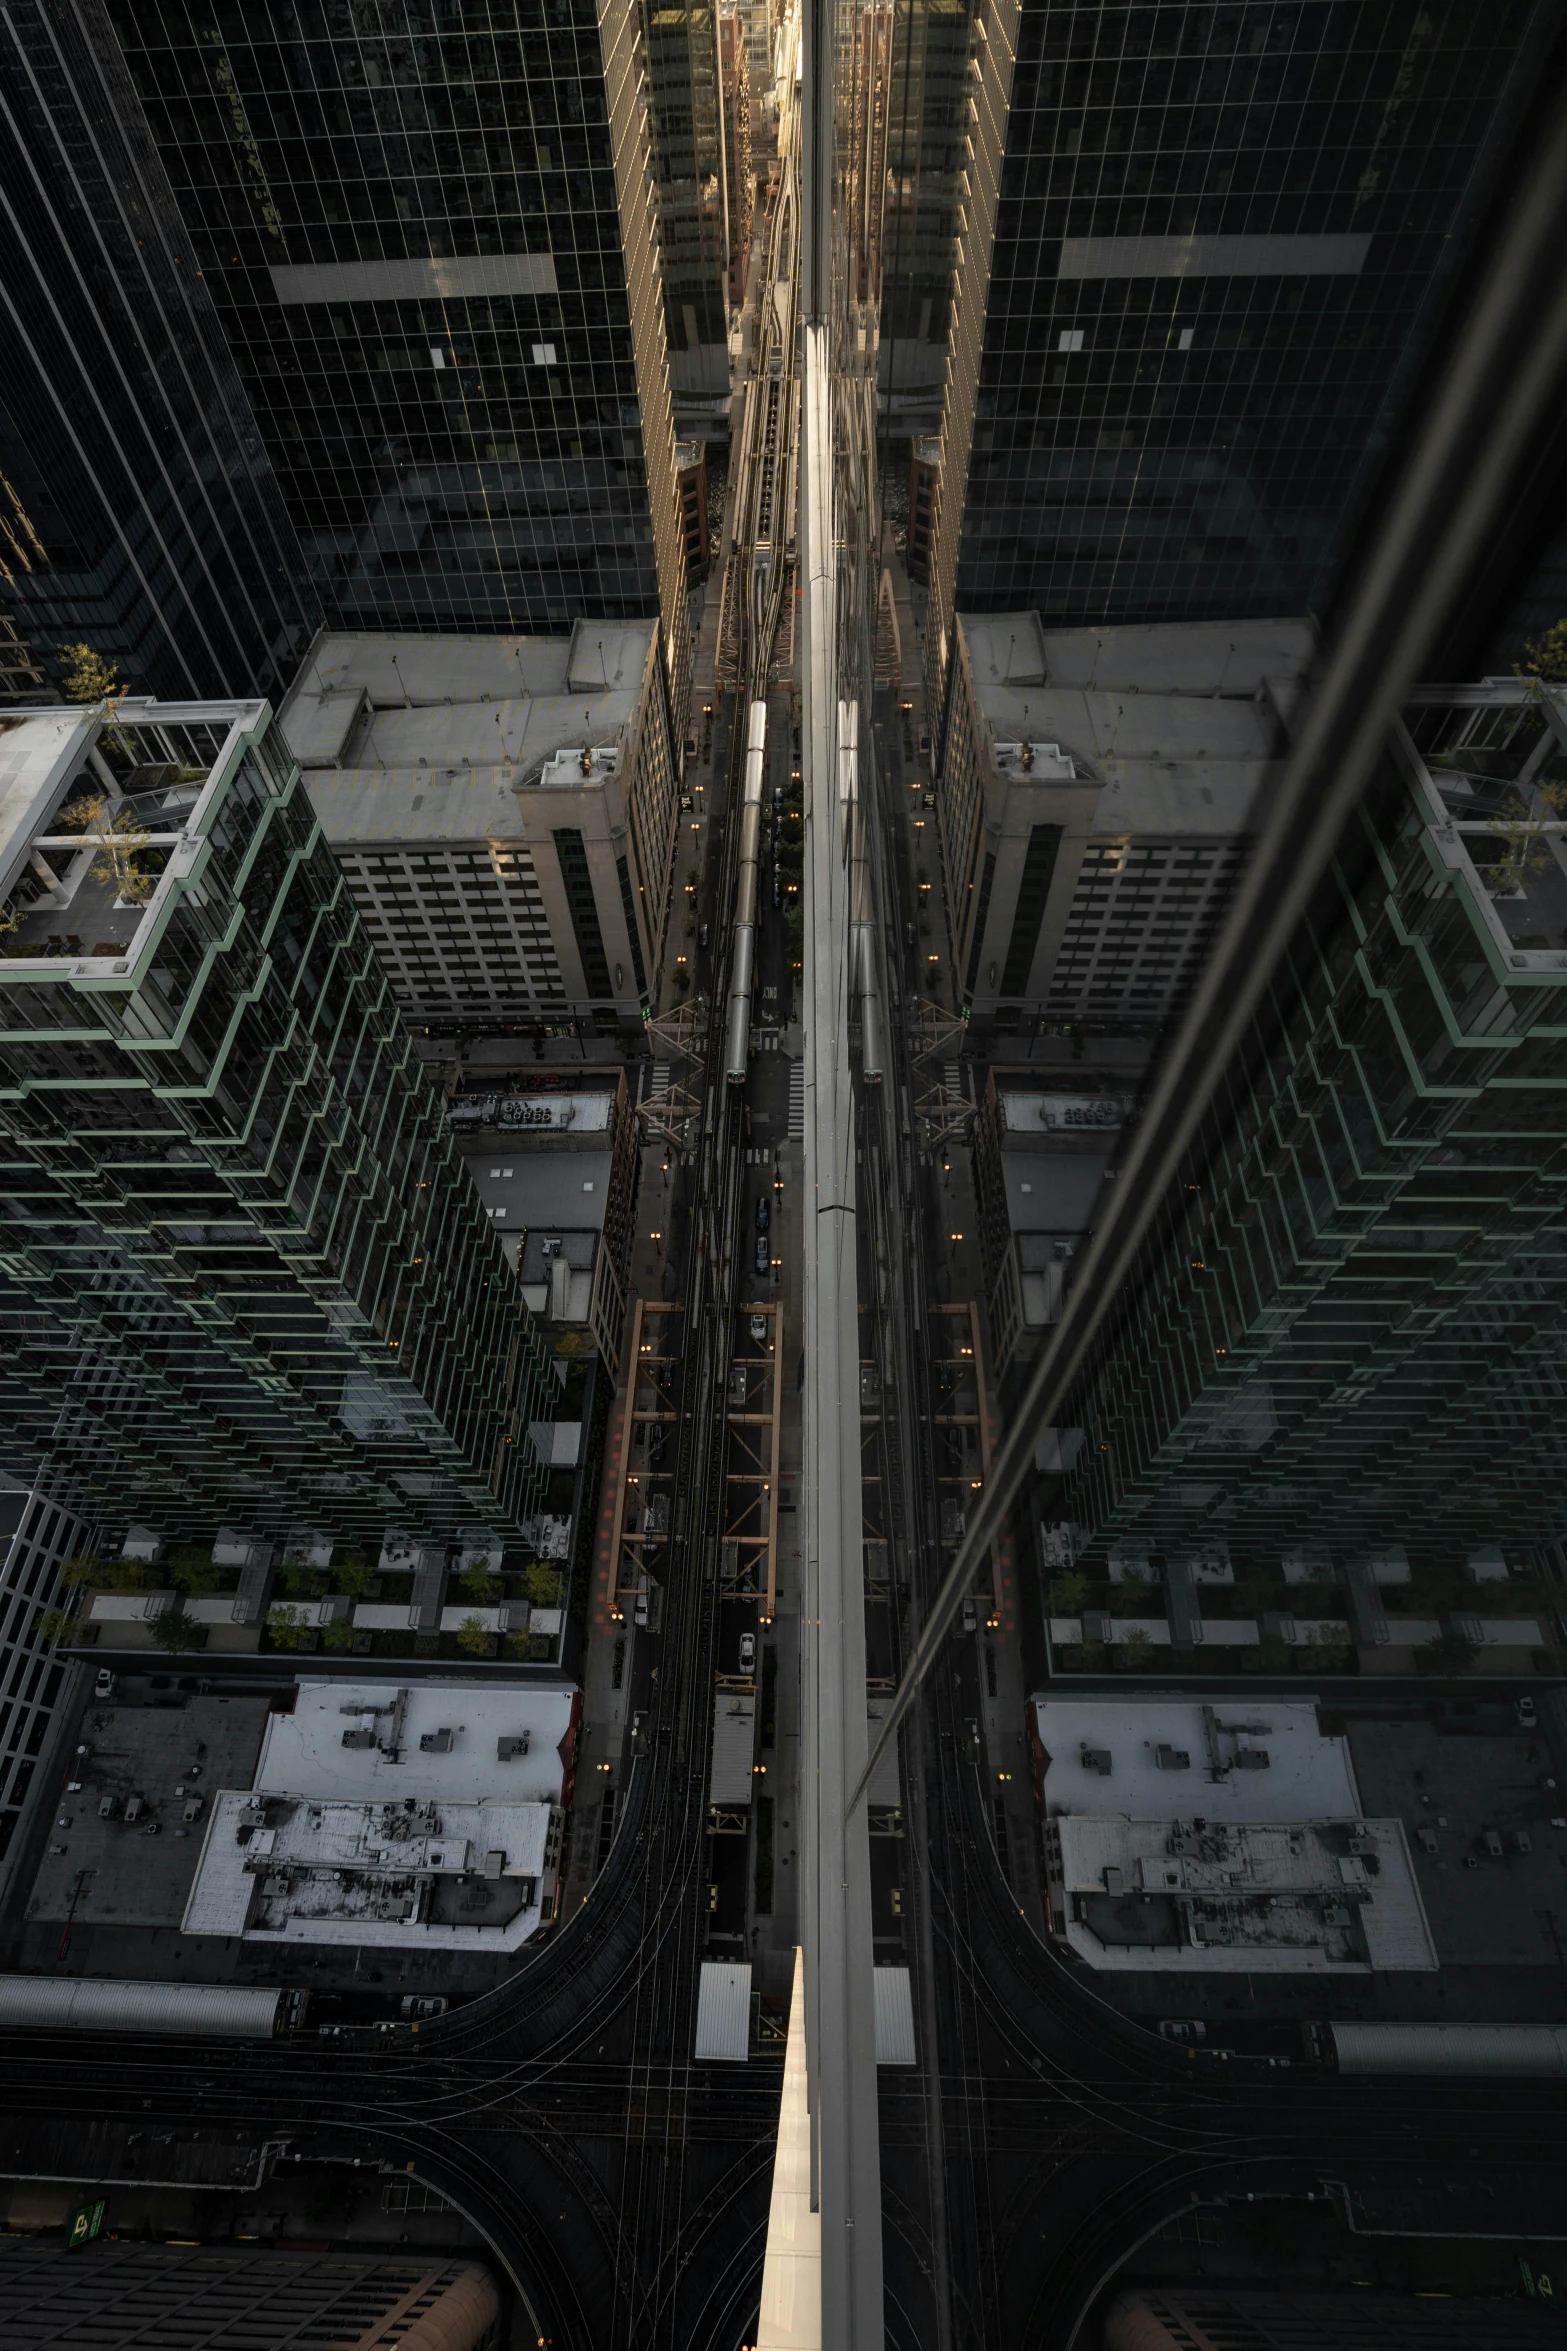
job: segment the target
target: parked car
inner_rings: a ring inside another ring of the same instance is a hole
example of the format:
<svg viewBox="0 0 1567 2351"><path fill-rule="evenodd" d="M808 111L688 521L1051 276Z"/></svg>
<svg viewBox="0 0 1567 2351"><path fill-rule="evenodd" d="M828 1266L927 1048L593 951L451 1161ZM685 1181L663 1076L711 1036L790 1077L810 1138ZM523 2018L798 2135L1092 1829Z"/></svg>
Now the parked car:
<svg viewBox="0 0 1567 2351"><path fill-rule="evenodd" d="M967 1598L962 1602L961 1619L961 1630L966 1635L976 1634L978 1625L976 1603L972 1598Z"/></svg>
<svg viewBox="0 0 1567 2351"><path fill-rule="evenodd" d="M1518 1725L1522 1730L1531 1731L1538 1727L1538 1719L1534 1699L1526 1694L1515 1701L1515 1714Z"/></svg>
<svg viewBox="0 0 1567 2351"><path fill-rule="evenodd" d="M95 1701L100 1703L112 1700L116 1687L116 1677L113 1671L105 1667L98 1670L95 1682L94 1695Z"/></svg>
<svg viewBox="0 0 1567 2351"><path fill-rule="evenodd" d="M698 945L700 950L704 952L709 948L710 940L710 925L705 922L699 926L698 935Z"/></svg>
<svg viewBox="0 0 1567 2351"><path fill-rule="evenodd" d="M770 1228L770 1203L765 1195L757 1200L755 1216L756 1231L760 1234L767 1234Z"/></svg>
<svg viewBox="0 0 1567 2351"><path fill-rule="evenodd" d="M770 1271L771 1261L770 1241L766 1233L758 1235L754 1256L754 1270L759 1275L765 1275Z"/></svg>
<svg viewBox="0 0 1567 2351"><path fill-rule="evenodd" d="M754 1672L756 1656L756 1636L748 1631L741 1636L739 1647L739 1667L741 1672L748 1674Z"/></svg>

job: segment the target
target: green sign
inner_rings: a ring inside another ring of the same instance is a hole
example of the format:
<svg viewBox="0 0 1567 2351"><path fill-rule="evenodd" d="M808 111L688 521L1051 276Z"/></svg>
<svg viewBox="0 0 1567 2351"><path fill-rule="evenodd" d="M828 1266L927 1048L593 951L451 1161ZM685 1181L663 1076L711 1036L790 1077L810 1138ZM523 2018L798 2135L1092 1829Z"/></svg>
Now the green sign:
<svg viewBox="0 0 1567 2351"><path fill-rule="evenodd" d="M101 2231L106 2208L105 2199L77 2206L68 2215L65 2224L65 2249L74 2249L95 2239Z"/></svg>

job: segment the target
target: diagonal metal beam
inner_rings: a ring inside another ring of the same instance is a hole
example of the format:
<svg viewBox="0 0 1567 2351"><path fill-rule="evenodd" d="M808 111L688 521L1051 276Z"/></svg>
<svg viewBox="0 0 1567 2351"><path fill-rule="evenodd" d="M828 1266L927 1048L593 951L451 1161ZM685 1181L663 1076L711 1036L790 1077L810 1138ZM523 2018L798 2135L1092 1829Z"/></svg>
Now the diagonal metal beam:
<svg viewBox="0 0 1567 2351"><path fill-rule="evenodd" d="M846 1806L867 1748L865 1607L854 1103L849 1062L850 922L849 842L839 785L840 721L837 686L838 569L833 527L833 401L826 326L805 328L800 549L804 589L802 741L806 812L804 1301L805 1305L804 1494L807 1506L802 1648L804 1689L805 1979L816 2197L821 2217L822 2342L837 2351L880 2351L884 2341L879 2153L868 1831L865 1817Z"/></svg>

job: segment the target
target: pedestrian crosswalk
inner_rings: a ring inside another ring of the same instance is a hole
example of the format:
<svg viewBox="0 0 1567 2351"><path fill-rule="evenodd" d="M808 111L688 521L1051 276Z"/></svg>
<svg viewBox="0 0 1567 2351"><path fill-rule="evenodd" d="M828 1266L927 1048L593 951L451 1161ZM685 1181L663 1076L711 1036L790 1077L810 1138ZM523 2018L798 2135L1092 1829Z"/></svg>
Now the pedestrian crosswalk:
<svg viewBox="0 0 1567 2351"><path fill-rule="evenodd" d="M795 1060L790 1063L787 1135L792 1140L803 1139L804 1132L805 1091L803 1061Z"/></svg>
<svg viewBox="0 0 1567 2351"><path fill-rule="evenodd" d="M671 1066L668 1061L654 1061L651 1065L648 1088L648 1100L659 1103L667 1101L670 1086Z"/></svg>

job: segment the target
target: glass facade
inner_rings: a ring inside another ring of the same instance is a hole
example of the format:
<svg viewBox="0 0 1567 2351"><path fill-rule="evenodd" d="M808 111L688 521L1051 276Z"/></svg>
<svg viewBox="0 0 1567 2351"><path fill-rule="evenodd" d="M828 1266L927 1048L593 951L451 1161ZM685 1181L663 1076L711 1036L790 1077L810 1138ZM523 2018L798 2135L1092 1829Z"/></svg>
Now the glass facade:
<svg viewBox="0 0 1567 2351"><path fill-rule="evenodd" d="M62 1505L111 1528L141 1521L168 1535L208 1535L221 1523L273 1538L315 1529L328 1538L517 1536L546 1480L525 1433L554 1386L542 1348L303 787L263 703L14 714L6 724L11 773L0 882L9 893L0 953L0 1177L8 1244L0 1276L0 1404L11 1451Z"/></svg>
<svg viewBox="0 0 1567 2351"><path fill-rule="evenodd" d="M729 387L726 274L729 252L731 189L726 152L731 113L723 104L724 76L716 8L650 2L644 13L649 129L661 225L661 257L671 381L676 394L727 398Z"/></svg>
<svg viewBox="0 0 1567 2351"><path fill-rule="evenodd" d="M995 0L979 19L959 301L983 302L983 335L954 335L936 571L937 616L1032 607L1057 622L1265 616L1319 609L1332 582L1340 536L1431 331L1444 273L1556 12L1521 0L1245 0L1224 6L1075 5L1061 0Z"/></svg>
<svg viewBox="0 0 1567 2351"><path fill-rule="evenodd" d="M0 307L6 354L0 377L0 608L5 627L60 679L60 647L82 641L113 662L132 689L170 696L280 693L320 618L320 605L194 252L98 0L53 8L22 0L0 20Z"/></svg>
<svg viewBox="0 0 1567 2351"><path fill-rule="evenodd" d="M391 7L233 6L225 0L112 0L115 27L331 622L347 629L552 630L578 617L663 616L677 707L683 703L686 625L656 250L648 223L646 130L632 78L637 32L629 0L598 13L588 0L535 0L500 11L483 0L398 0Z"/></svg>
<svg viewBox="0 0 1567 2351"><path fill-rule="evenodd" d="M969 63L974 34L969 0L896 0L892 20L891 90L882 235L883 293L881 317L880 382L884 431L891 435L933 432L939 423L950 326L955 239L967 154Z"/></svg>
<svg viewBox="0 0 1567 2351"><path fill-rule="evenodd" d="M1238 1565L1272 1567L1303 1544L1351 1555L1381 1543L1538 1545L1557 1537L1567 1450L1562 1367L1567 1316L1561 1153L1567 1086L1567 873L1558 813L1567 802L1567 696L1515 682L1421 691L1314 918L1299 934L1274 983L1270 1009L1226 1082L1205 1149L1189 1168L1179 1225L1158 1245L1127 1321L1070 1417L1085 1433L1067 1498L1081 1553L1210 1554L1221 1544Z"/></svg>

